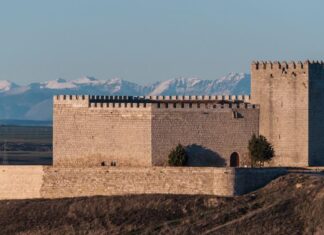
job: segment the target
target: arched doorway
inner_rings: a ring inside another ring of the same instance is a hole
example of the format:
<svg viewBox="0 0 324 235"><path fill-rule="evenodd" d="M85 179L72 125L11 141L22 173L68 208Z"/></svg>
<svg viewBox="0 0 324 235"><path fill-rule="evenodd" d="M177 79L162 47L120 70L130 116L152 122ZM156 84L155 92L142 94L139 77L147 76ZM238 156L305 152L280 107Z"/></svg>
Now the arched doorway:
<svg viewBox="0 0 324 235"><path fill-rule="evenodd" d="M239 165L239 154L237 152L233 152L230 157L230 167L238 167Z"/></svg>

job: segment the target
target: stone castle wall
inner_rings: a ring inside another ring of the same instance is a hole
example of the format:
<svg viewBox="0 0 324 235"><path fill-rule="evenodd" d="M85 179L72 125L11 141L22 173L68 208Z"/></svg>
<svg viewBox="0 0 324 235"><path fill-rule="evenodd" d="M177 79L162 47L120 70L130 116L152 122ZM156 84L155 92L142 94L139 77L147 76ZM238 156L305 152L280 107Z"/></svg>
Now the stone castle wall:
<svg viewBox="0 0 324 235"><path fill-rule="evenodd" d="M152 157L154 165L166 165L166 157L172 149L179 143L187 147L189 158L188 164L192 166L229 166L230 156L233 152L238 152L240 159L240 164L243 165L248 153L248 142L253 133L258 134L259 113L259 109L247 104L233 105L230 109L229 107L221 108L219 104L218 107L214 108L210 106L206 108L196 108L197 104L193 104L193 108L181 108L181 104L176 104L176 107L167 108L163 107L159 108L152 108Z"/></svg>
<svg viewBox="0 0 324 235"><path fill-rule="evenodd" d="M314 166L324 166L324 159L323 155L324 151L324 110L323 106L324 102L324 62L320 63L313 63L309 65L309 127L309 165Z"/></svg>
<svg viewBox="0 0 324 235"><path fill-rule="evenodd" d="M55 166L99 166L102 164L110 165L114 161L120 166L151 166L151 112L149 107L144 107L143 103L138 107L130 108L120 107L108 107L104 108L95 106L89 107L89 97L75 96L66 99L61 96L54 98L53 131L53 156Z"/></svg>
<svg viewBox="0 0 324 235"><path fill-rule="evenodd" d="M0 166L0 199L52 198L76 197L101 195L105 196L114 195L143 194L193 194L227 196L231 196L249 192L263 186L274 178L286 173L286 169L249 169L193 167L93 167L89 168L71 167L27 166Z"/></svg>
<svg viewBox="0 0 324 235"><path fill-rule="evenodd" d="M260 105L260 134L265 135L274 146L276 153L272 165L281 166L297 166L320 165L324 165L323 151L324 153L324 139L323 135L324 129L324 113L322 105L324 102L324 62L312 62L306 61L302 63L256 62L251 65L251 102Z"/></svg>
<svg viewBox="0 0 324 235"><path fill-rule="evenodd" d="M41 198L41 188L43 184L44 168L43 166L0 166L0 199L22 199L37 198Z"/></svg>
<svg viewBox="0 0 324 235"><path fill-rule="evenodd" d="M264 135L274 146L276 156L271 164L278 166L308 166L308 123L309 119L308 114L309 95L308 70L308 63L291 64L279 63L253 63L251 67L251 98L252 102L260 105L260 134Z"/></svg>
<svg viewBox="0 0 324 235"><path fill-rule="evenodd" d="M236 151L240 156L242 165L244 165L243 157L247 155L248 141L254 133L258 135L259 110L256 106L244 103L248 97L237 97L242 103L227 103L223 104L210 102L211 97L189 97L188 102L179 102L187 97L163 97L157 99L177 101L173 103L162 103L129 102L125 99L121 102L111 102L107 102L102 98L90 98L86 96L55 96L54 100L53 153L55 166L100 166L102 162L110 165L113 161L119 166L139 166L166 165L169 152L179 143L187 146L190 159L189 165L198 166L223 166L228 165L230 154ZM234 97L223 97L219 99L229 99L233 101ZM193 102L198 99L201 103Z"/></svg>
<svg viewBox="0 0 324 235"><path fill-rule="evenodd" d="M41 196L47 198L70 197L105 195L149 194L202 194L228 196L233 195L234 191L234 175L232 169L216 168L173 168L151 167L142 168L138 167L131 168L125 167L106 168L98 167L96 168L59 168L46 168L43 185L41 189Z"/></svg>

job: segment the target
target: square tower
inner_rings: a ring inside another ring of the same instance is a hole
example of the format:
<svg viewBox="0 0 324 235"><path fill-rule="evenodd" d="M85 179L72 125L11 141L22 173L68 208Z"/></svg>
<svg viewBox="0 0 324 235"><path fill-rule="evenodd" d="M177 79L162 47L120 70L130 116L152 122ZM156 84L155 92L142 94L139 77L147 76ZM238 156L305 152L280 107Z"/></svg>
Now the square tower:
<svg viewBox="0 0 324 235"><path fill-rule="evenodd" d="M284 62L253 62L251 66L251 101L256 104L260 104L260 117L259 126L260 134L265 136L274 146L276 155L271 164L277 166L315 166L324 165L324 114L322 106L324 102L324 66L323 62L312 62L306 61L297 63L293 62L288 63Z"/></svg>

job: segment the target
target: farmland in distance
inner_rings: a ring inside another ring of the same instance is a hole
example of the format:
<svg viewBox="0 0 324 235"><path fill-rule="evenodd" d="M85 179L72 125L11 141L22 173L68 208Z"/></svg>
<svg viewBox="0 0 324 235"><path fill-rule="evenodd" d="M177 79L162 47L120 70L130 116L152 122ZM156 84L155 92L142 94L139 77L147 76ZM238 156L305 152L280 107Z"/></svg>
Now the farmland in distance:
<svg viewBox="0 0 324 235"><path fill-rule="evenodd" d="M48 165L52 164L52 127L48 126L26 126L4 125L0 125L0 165Z"/></svg>

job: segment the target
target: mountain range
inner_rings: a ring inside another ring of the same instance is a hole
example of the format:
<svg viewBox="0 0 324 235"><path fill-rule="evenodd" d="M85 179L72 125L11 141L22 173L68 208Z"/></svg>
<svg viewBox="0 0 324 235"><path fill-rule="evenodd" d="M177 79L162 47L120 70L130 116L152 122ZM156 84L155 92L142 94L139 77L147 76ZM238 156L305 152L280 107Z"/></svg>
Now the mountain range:
<svg viewBox="0 0 324 235"><path fill-rule="evenodd" d="M73 80L68 80L60 79L37 83L33 83L26 85L19 85L13 82L5 80L0 80L0 119L33 120L52 120L52 96L58 94L81 94L104 95L130 95L134 96L141 95L207 95L230 94L234 95L243 94L250 94L250 75L243 73L229 73L228 75L214 80L203 80L195 77L187 78L177 78L146 85L141 85L117 78L105 80L97 79L93 77L83 77Z"/></svg>

